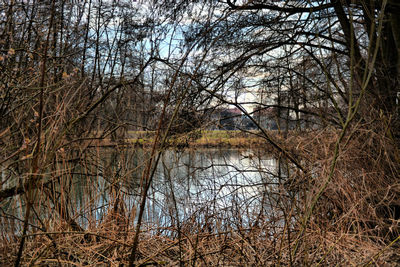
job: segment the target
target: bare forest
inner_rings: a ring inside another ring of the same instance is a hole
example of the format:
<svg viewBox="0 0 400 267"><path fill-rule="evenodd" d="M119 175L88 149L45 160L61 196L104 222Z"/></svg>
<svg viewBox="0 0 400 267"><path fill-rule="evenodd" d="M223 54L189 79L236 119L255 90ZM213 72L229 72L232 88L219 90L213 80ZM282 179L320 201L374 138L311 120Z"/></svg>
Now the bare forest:
<svg viewBox="0 0 400 267"><path fill-rule="evenodd" d="M0 0L0 266L341 266L400 266L400 52L400 2L396 0L188 0L143 1L139 0L90 0L74 1Z"/></svg>

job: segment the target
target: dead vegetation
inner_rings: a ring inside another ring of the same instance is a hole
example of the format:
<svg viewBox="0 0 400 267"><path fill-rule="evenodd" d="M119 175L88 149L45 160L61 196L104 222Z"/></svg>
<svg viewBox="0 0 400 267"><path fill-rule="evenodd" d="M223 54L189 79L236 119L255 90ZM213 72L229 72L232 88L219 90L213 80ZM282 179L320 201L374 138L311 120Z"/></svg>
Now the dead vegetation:
<svg viewBox="0 0 400 267"><path fill-rule="evenodd" d="M232 218L229 212L201 208L195 211L191 217L179 220L173 210L166 210L166 216L174 219L166 224L145 220L142 225L135 264L139 266L152 265L174 266L178 265L191 266L291 265L352 266L374 265L396 266L399 261L397 256L399 233L399 214L398 155L391 139L363 126L350 128L343 141L333 177L321 195L305 226L304 219L313 200L327 179L332 158L332 151L339 134L337 130L324 129L290 136L285 143L288 148L295 147L296 155L309 173L305 174L288 166L288 179L283 179L264 201L272 209L258 212L248 209ZM96 206L98 195L94 194L93 180L89 179L82 184L87 198L86 206L78 208L77 204L67 197L58 199L69 209L56 210L44 193L38 194L33 211L41 210L42 217L31 217L22 262L23 266L118 266L128 264L135 230L136 205L128 206L129 193L122 187L118 187L117 176L134 170L124 167L118 171L109 164L104 171L110 176L107 187L111 186L112 190L99 190L107 195L103 206ZM13 264L18 247L20 223L15 215L7 214L2 207L1 224L2 228L0 261L7 265ZM59 189L52 188L56 194L71 194L72 188ZM87 161L86 174L95 170L96 166ZM71 225L72 220L78 222L83 227L79 230ZM122 165L126 166L127 159L115 158ZM69 222L65 215L68 211L71 216ZM69 184L66 179L60 186ZM65 167L64 172L74 169Z"/></svg>
<svg viewBox="0 0 400 267"><path fill-rule="evenodd" d="M319 6L305 1L283 7L276 1L268 1L272 5L236 5L239 1L204 1L200 8L209 11L205 18L196 1L178 1L175 6L168 1L156 1L147 9L131 1L92 1L82 5L67 1L3 1L0 7L0 215L0 266L141 266L152 265L175 266L369 266L398 266L400 230L399 73L399 10L394 0L382 1L379 5L373 1L329 1ZM191 145L196 148L226 145L254 150L242 158L252 163L260 162L273 152L277 167L274 171L259 166L251 170L262 178L244 185L233 179L219 183L218 178L247 172L231 163L227 155L222 161L190 169L189 163L180 165L189 171L184 178L178 176L172 166L163 163L169 145L180 154ZM209 110L234 106L240 112L231 119L246 116L258 130L251 134L210 131L210 139L198 136L199 127L211 122ZM227 165L232 169L220 175L216 171L195 186L209 193L206 201L185 202L180 185L194 181L195 172ZM248 93L259 94L257 102L239 101ZM280 133L265 131L274 116ZM137 148L129 145L129 131L136 132ZM163 180L153 179L158 166L163 166ZM243 107L251 104L261 109L250 115ZM311 16L304 23L292 16L307 13ZM193 24L187 29L181 28L181 21ZM319 34L309 29L326 29ZM228 189L227 199L219 196ZM284 132L291 127L299 130ZM161 191L164 198L156 198Z"/></svg>

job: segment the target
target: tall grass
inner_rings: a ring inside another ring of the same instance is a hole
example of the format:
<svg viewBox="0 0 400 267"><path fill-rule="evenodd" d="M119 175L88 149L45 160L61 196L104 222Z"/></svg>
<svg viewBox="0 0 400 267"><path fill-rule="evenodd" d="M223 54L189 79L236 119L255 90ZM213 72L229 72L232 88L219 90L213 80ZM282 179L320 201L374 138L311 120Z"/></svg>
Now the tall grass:
<svg viewBox="0 0 400 267"><path fill-rule="evenodd" d="M333 148L339 134L337 130L324 129L301 135L287 137L285 146L289 149L295 145L304 166L312 172L309 178L282 159L277 162L281 167L278 172L259 168L260 175L268 177L262 184L252 185L259 189L257 197L244 200L235 199L235 191L231 192L228 208L219 209L218 189L205 205L191 204L184 208L189 211L182 217L182 201L177 184L191 181L175 175L174 168L166 163L162 168L165 180L162 184L166 203L157 197L157 189L153 188L149 192L135 264L186 265L194 266L213 265L292 265L332 265L387 264L398 261L394 250L399 232L397 221L399 186L397 180L399 176L398 157L390 139L371 130L372 125L350 128L343 140L343 146L331 181L320 197L304 229L303 218L314 196L329 175ZM112 265L127 264L131 251L135 229L139 196L138 187L146 153L132 150L96 149L58 152L57 162L46 172L54 178L37 190L38 196L32 206L34 216L30 217L25 247L21 260L22 265L32 266L37 265ZM1 261L6 265L12 264L17 251L25 205L24 198L15 197L2 203L1 226ZM257 162L264 157L269 149L266 145L245 159ZM225 188L233 185L228 181L217 186ZM379 157L373 157L370 151L375 151ZM218 177L206 177L211 182ZM80 160L70 161L78 155ZM224 163L230 165L229 156ZM297 244L297 253L292 254ZM214 162L215 167L222 162Z"/></svg>
<svg viewBox="0 0 400 267"><path fill-rule="evenodd" d="M279 265L289 266L328 265L394 265L399 263L398 251L400 208L400 156L398 142L392 134L392 118L366 104L366 90L374 70L381 34L377 34L376 45L369 44L368 65L360 79L358 92L353 92L355 62L354 51L350 52L350 72L348 110L346 119L336 105L341 130L328 126L322 129L300 133L293 132L283 137L262 131L263 135L253 139L252 135L225 131L205 131L194 139L192 133L171 136L169 131L184 99L204 62L206 55L197 63L191 75L185 75L183 81L178 81L186 59L178 64L170 81L157 131L150 136L146 133L138 132L120 136L122 141L133 137L145 148L117 144L110 150L98 148L116 136L108 137L123 126L115 122L107 124L107 111L100 110L110 95L129 84L121 81L113 86L91 90L93 85L83 78L74 82L57 80L55 76L46 82L46 61L50 30L48 30L41 62L42 69L34 78L40 90L36 93L29 78L24 84L16 82L15 89L24 88L14 97L9 97L6 102L16 102L4 118L7 122L0 133L1 143L0 234L0 263L5 266L75 266L124 265L211 266ZM250 171L257 174L263 179L245 185L237 182L237 173L246 175L249 170L240 169L226 156L223 161L214 161L204 166L180 165L190 170L184 178L176 174L175 167L163 161L168 145L177 150L177 155L188 146L226 145L255 148L252 152L242 156L257 166ZM270 153L276 158L278 169L274 171L265 168L260 164ZM190 183L200 191L186 190L193 195L191 201L182 197L183 190L179 185ZM151 63L149 58L130 84L138 84L145 69ZM196 181L192 178L203 169L212 169L208 176ZM163 170L163 180L157 182L153 178L160 165ZM223 174L216 172L216 166L235 168ZM384 11L375 24L381 33ZM223 103L223 97L205 90ZM169 99L172 92L179 94L173 102ZM196 50L194 43L185 56ZM172 116L165 120L167 107ZM203 192L209 192L205 202Z"/></svg>

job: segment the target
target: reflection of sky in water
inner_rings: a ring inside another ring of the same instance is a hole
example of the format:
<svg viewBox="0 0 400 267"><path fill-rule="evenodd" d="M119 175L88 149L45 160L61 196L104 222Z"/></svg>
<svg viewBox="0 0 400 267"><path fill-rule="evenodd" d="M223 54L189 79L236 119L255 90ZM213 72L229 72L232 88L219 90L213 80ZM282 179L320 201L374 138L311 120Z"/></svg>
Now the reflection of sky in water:
<svg viewBox="0 0 400 267"><path fill-rule="evenodd" d="M244 222L263 208L264 213L268 213L269 207L274 204L272 194L265 194L275 188L278 181L276 177L278 169L277 160L263 153L250 151L207 149L180 151L167 150L162 156L156 171L146 204L145 221L162 226L168 226L178 216L181 221L194 219L199 220L205 216L227 220L241 216ZM121 151L110 150L101 151L102 161L90 166L81 166L75 169L71 169L73 179L72 184L67 176L60 178L57 187L57 191L64 195L64 199L68 199L69 212L74 219L84 227L94 220L103 219L119 190L127 211L139 205L138 186L143 168L137 166L147 157L143 151L138 149ZM20 206L21 202L17 198L3 203L3 209L21 218L23 214L24 208ZM55 220L58 216L54 209L46 207L49 202L41 202L43 219ZM116 187L110 191L113 182Z"/></svg>
<svg viewBox="0 0 400 267"><path fill-rule="evenodd" d="M204 210L213 215L224 213L224 217L229 216L235 216L235 214L255 213L259 211L262 204L264 209L268 209L268 203L261 203L263 192L267 192L269 187L277 183L272 174L275 174L277 165L276 160L270 157L260 158L249 151L207 149L180 153L168 151L164 154L158 166L148 204L150 220L155 220L162 223L169 223L168 214L175 217L176 213L173 199L175 199L180 219L187 219L196 212L200 210Z"/></svg>

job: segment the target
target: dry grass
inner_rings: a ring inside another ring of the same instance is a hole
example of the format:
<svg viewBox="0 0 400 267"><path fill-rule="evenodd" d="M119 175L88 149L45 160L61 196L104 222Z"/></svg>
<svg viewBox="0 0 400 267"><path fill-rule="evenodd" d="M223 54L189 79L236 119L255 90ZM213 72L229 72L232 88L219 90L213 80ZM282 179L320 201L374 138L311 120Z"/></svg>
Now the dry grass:
<svg viewBox="0 0 400 267"><path fill-rule="evenodd" d="M232 217L223 211L213 213L200 209L192 217L179 221L175 219L166 226L151 222L142 224L137 259L137 265L190 266L266 266L270 265L295 266L361 266L366 265L395 266L399 264L397 238L400 232L398 212L400 187L399 182L398 153L390 138L377 133L379 129L371 130L371 127L360 126L349 131L340 147L340 154L332 180L322 194L303 233L301 231L304 215L310 206L311 201L328 177L334 147L339 133L335 130L327 129L305 133L292 133L285 139L278 140L292 153L302 159L301 163L310 173L304 174L289 167L289 179L279 185L276 192L272 192L266 201L276 204L271 210L256 214L249 210ZM83 214L88 221L82 232L72 230L70 225L45 204L45 195L36 205L42 205L42 213L51 212L43 223L31 218L31 224L40 228L30 227L22 260L23 266L120 266L128 263L133 240L136 208L124 205L122 200L130 196L122 189L107 191L109 201L100 209L105 213L100 218L89 210L98 209L90 199L86 207L75 214L75 219ZM18 247L19 234L18 219L1 217L2 232L0 251L0 261L5 266L13 265ZM115 185L116 170L109 169L110 185ZM97 165L86 164L86 173L95 171ZM168 211L166 216L174 217L174 212ZM243 222L244 217L249 218L250 224ZM127 173L133 171L121 168ZM125 166L120 158L120 165ZM64 166L65 171L71 168Z"/></svg>
<svg viewBox="0 0 400 267"><path fill-rule="evenodd" d="M390 248L376 259L373 257L378 255L384 246L378 243L349 234L339 236L337 232L307 232L304 236L304 242L301 249L295 258L290 258L290 245L287 240L278 229L271 229L271 225L266 224L248 229L235 230L230 228L220 232L208 232L201 228L193 229L189 232L182 232L182 239L166 236L161 233L166 229L154 228L143 231L139 247L139 254L138 265L152 265L175 266L182 264L186 266L249 266L290 265L297 266L301 265L342 266L357 266L371 262L375 265L396 266L398 258L394 249ZM23 266L119 266L119 264L127 264L133 235L133 227L125 230L116 229L102 222L98 227L79 233L64 230L47 233L39 232L30 234L23 259ZM1 260L5 267L11 265L17 248L15 243L11 244L2 243L1 251L3 256ZM169 231L179 231L170 227Z"/></svg>
<svg viewBox="0 0 400 267"><path fill-rule="evenodd" d="M317 211L319 224L323 223L325 227L337 229L337 226L341 225L354 232L360 232L360 229L372 230L377 234L385 236L390 235L397 237L399 230L395 220L389 218L399 217L398 210L400 203L399 197L400 189L399 179L400 175L398 150L390 139L366 127L359 127L350 131L343 142L332 181L324 192ZM325 180L329 173L329 164L332 160L333 150L338 133L331 131L324 130L315 133L314 137L301 137L288 141L297 143L297 150L302 152L301 157L306 160L308 169L312 169L312 178L307 181L306 187L315 191Z"/></svg>
<svg viewBox="0 0 400 267"><path fill-rule="evenodd" d="M172 147L190 147L195 148L218 147L246 148L264 146L265 140L250 133L244 133L240 131L220 130L210 130L208 131L197 131L189 133L175 135L169 138L167 146ZM112 141L107 138L97 142L91 142L91 146L112 147L118 146L123 147L135 146L140 147L150 147L154 141L154 132L149 132L140 131L136 132L129 132L128 137L122 140Z"/></svg>

